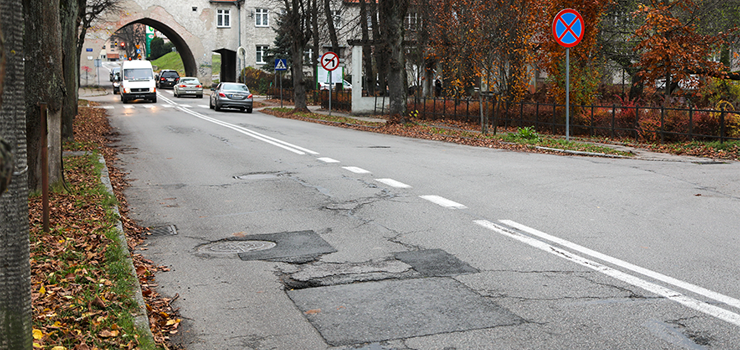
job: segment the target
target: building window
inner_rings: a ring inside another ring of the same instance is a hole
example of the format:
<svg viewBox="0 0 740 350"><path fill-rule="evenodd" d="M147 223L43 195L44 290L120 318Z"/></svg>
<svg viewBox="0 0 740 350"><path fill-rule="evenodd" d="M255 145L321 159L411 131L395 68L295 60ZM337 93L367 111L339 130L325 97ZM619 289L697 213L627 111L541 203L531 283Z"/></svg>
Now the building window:
<svg viewBox="0 0 740 350"><path fill-rule="evenodd" d="M221 28L225 28L230 27L230 10L217 10L217 27Z"/></svg>
<svg viewBox="0 0 740 350"><path fill-rule="evenodd" d="M256 46L256 63L259 64L265 64L265 54L267 53L268 47L269 46Z"/></svg>
<svg viewBox="0 0 740 350"><path fill-rule="evenodd" d="M257 8L255 12L255 25L258 27L268 27L269 25L268 9L261 9Z"/></svg>
<svg viewBox="0 0 740 350"><path fill-rule="evenodd" d="M405 29L411 31L416 31L417 29L418 21L418 17L417 13L408 13L405 18L404 25L405 25Z"/></svg>

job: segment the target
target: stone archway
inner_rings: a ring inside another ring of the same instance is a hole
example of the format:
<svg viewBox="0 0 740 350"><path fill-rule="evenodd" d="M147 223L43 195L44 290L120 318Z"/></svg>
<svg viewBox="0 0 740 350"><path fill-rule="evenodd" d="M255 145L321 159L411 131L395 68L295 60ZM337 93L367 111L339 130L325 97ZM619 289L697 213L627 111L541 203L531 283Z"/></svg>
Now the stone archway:
<svg viewBox="0 0 740 350"><path fill-rule="evenodd" d="M129 24L140 23L153 27L163 33L174 45L180 53L186 75L198 77L205 86L211 86L212 81L211 56L213 51L218 47L228 47L228 42L222 43L214 39L213 32L215 28L215 11L209 7L185 6L179 3L161 2L161 5L152 5L151 1L139 0L129 0L121 2L121 11L109 14L107 18L99 20L87 33L80 64L82 71L93 73L92 81L107 81L108 77L102 72L93 71L93 59L100 56L101 49L107 40L119 29ZM97 74L103 75L97 78Z"/></svg>

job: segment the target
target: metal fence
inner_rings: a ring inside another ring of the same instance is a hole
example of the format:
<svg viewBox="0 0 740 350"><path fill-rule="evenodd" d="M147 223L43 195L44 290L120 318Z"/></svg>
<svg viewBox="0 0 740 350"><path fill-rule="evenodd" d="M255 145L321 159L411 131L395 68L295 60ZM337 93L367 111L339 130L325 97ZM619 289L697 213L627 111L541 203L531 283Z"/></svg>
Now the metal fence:
<svg viewBox="0 0 740 350"><path fill-rule="evenodd" d="M729 105L719 110L705 109L637 106L623 106L577 105L571 107L571 113L569 122L571 135L598 136L617 138L633 138L637 140L660 141L735 141L740 140L740 114ZM449 119L470 122L481 122L482 127L492 128L495 132L496 128L533 127L538 133L565 134L566 121L565 112L565 105L530 102L510 103L499 103L496 98L464 99L425 99L415 98L408 101L408 108L411 114L421 119Z"/></svg>

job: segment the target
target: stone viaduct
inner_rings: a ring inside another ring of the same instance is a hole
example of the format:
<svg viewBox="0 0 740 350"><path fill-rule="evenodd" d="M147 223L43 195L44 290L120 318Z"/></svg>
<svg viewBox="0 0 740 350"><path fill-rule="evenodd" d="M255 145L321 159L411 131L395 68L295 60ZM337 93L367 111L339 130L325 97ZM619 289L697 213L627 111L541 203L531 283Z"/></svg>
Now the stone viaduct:
<svg viewBox="0 0 740 350"><path fill-rule="evenodd" d="M83 67L94 68L94 59L99 58L106 41L119 29L129 24L138 23L150 26L164 34L174 45L181 56L186 76L197 76L206 86L210 86L212 80L211 65L211 56L213 52L221 54L221 81L235 81L239 69L247 65L255 65L254 48L257 44L267 46L272 45L275 34L270 25L257 28L248 25L247 20L254 21L255 9L259 14L266 13L270 18L268 23L272 24L278 11L275 6L276 2L269 0L191 0L186 2L169 0L125 0L120 3L121 11L112 12L97 21L88 31L80 60L81 68L94 76L97 70ZM100 81L107 81L107 71L101 74ZM245 46L252 49L238 50ZM248 36L250 45L245 44Z"/></svg>

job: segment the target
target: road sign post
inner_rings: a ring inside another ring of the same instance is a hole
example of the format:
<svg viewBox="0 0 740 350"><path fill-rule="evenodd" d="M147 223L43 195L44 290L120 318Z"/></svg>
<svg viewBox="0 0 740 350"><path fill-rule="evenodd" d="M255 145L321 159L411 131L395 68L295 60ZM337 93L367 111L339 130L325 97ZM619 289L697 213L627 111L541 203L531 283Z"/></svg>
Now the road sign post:
<svg viewBox="0 0 740 350"><path fill-rule="evenodd" d="M333 52L329 51L322 55L320 63L323 68L329 72L329 115L331 115L332 95L332 89L333 91L332 82L332 73L339 65L339 58L337 54Z"/></svg>
<svg viewBox="0 0 740 350"><path fill-rule="evenodd" d="M563 9L554 18L552 27L555 40L562 46L566 48L566 137L566 141L569 141L569 118L570 106L569 97L570 93L569 82L569 68L570 64L569 53L570 48L577 45L583 39L585 23L580 13L573 9Z"/></svg>
<svg viewBox="0 0 740 350"><path fill-rule="evenodd" d="M281 73L279 74L280 84L280 94L281 108L283 108L283 92L282 79L282 75L285 70L287 70L287 63L286 59L276 59L275 62L275 70Z"/></svg>

